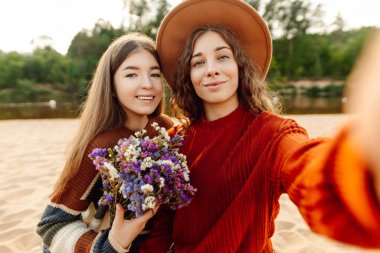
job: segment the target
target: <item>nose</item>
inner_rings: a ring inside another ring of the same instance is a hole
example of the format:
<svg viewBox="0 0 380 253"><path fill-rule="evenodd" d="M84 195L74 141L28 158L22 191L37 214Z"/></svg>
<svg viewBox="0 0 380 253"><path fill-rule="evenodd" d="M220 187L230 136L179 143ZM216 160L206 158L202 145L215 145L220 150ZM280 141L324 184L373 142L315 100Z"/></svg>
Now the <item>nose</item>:
<svg viewBox="0 0 380 253"><path fill-rule="evenodd" d="M151 89L153 86L152 81L150 77L150 75L144 75L141 81L141 88L146 89Z"/></svg>
<svg viewBox="0 0 380 253"><path fill-rule="evenodd" d="M214 76L219 75L219 71L216 66L216 64L211 61L208 62L207 71L207 76L210 77Z"/></svg>

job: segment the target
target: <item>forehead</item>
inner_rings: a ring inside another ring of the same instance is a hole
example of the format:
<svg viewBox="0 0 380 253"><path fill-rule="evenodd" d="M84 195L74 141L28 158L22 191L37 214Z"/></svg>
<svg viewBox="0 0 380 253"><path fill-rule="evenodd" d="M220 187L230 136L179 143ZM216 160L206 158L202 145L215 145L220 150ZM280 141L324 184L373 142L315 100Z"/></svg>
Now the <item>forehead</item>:
<svg viewBox="0 0 380 253"><path fill-rule="evenodd" d="M224 46L228 46L228 44L222 37L219 33L212 31L207 31L199 36L195 41L194 44L194 51L205 49L214 49L214 50L218 47Z"/></svg>
<svg viewBox="0 0 380 253"><path fill-rule="evenodd" d="M123 64L130 64L136 62L140 63L141 62L148 62L152 63L153 62L157 63L157 62L155 58L152 54L152 53L144 49L138 49L132 52L124 59Z"/></svg>

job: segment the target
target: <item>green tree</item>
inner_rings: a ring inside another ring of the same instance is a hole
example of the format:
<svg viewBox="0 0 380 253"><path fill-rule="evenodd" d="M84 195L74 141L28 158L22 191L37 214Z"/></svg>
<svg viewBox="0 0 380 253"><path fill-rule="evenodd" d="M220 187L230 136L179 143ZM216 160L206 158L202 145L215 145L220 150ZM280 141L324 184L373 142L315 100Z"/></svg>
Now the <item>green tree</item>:
<svg viewBox="0 0 380 253"><path fill-rule="evenodd" d="M60 54L51 47L47 47L43 48L39 48L34 51L32 56L27 59L24 72L25 73L25 77L39 83L62 84L63 85L66 73L62 70L62 64L64 60L64 56Z"/></svg>
<svg viewBox="0 0 380 253"><path fill-rule="evenodd" d="M123 28L114 28L109 21L98 20L92 30L83 30L74 37L68 50L67 55L68 59L66 63L67 71L75 76L75 84L71 84L70 91L78 95L78 99L84 96L88 84L92 77L95 67L101 56L113 40L126 32ZM81 77L77 76L81 74Z"/></svg>
<svg viewBox="0 0 380 253"><path fill-rule="evenodd" d="M295 56L297 50L300 45L296 44L299 38L308 34L312 27L320 26L323 24L322 19L322 12L321 5L317 5L314 9L310 1L294 0L270 0L265 7L265 10L263 16L266 21L267 19L268 26L271 31L273 38L281 40L275 47L274 55L276 58L279 51L282 55L276 61L284 65L282 68L282 74L288 76L289 79L297 78L305 74L305 65L298 65L302 60ZM285 62L279 59L281 58L286 59Z"/></svg>
<svg viewBox="0 0 380 253"><path fill-rule="evenodd" d="M162 20L169 11L171 6L170 5L167 0L161 0L159 1L158 2L158 8L156 9L156 13L153 19L150 21L148 23L145 30L143 30L144 33L154 39L155 39L157 34L158 28L161 23Z"/></svg>
<svg viewBox="0 0 380 253"><path fill-rule="evenodd" d="M149 36L153 39L155 39L159 25L164 17L168 12L171 7L167 0L142 0L144 1L136 0L124 0L124 8L127 12L129 17L129 24L125 29L129 31L134 31L143 33Z"/></svg>
<svg viewBox="0 0 380 253"><path fill-rule="evenodd" d="M124 6L124 10L127 10L130 18L129 21L129 27L126 29L133 31L142 31L148 22L148 14L150 11L150 7L149 9L150 3L146 0L123 0Z"/></svg>
<svg viewBox="0 0 380 253"><path fill-rule="evenodd" d="M258 11L260 10L261 4L261 0L247 0L246 2L250 5L255 9Z"/></svg>
<svg viewBox="0 0 380 253"><path fill-rule="evenodd" d="M333 28L333 32L343 32L343 30L345 26L345 22L340 12L339 12L335 18L335 19L332 25L333 25L334 29Z"/></svg>
<svg viewBox="0 0 380 253"><path fill-rule="evenodd" d="M322 27L323 25L322 17L323 17L322 7L319 3L314 9L310 1L300 0L271 0L265 5L265 10L263 16L266 21L267 19L268 26L274 36L282 38L291 39L297 36L307 34L311 28Z"/></svg>
<svg viewBox="0 0 380 253"><path fill-rule="evenodd" d="M23 76L23 70L25 63L25 56L19 53L15 52L11 52L9 53L0 55L0 89L5 88L11 88L16 84L17 80Z"/></svg>

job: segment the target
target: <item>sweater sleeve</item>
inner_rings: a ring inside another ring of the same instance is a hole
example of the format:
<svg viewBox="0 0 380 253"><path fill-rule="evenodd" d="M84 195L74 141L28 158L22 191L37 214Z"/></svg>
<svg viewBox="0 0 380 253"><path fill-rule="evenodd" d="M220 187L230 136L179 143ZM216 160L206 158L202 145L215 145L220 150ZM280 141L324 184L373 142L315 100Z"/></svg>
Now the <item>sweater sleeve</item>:
<svg viewBox="0 0 380 253"><path fill-rule="evenodd" d="M298 208L301 214L313 231L343 242L367 248L380 248L380 205L374 190L374 182L367 167L349 134L348 128L344 128L334 139L322 139L308 140L307 136L297 133L291 133L284 136L279 143L279 154L286 154L278 157L283 157L281 162L279 175L281 186Z"/></svg>
<svg viewBox="0 0 380 253"><path fill-rule="evenodd" d="M94 166L89 158L86 155L83 159L79 170L73 179L69 181L62 192L58 194L53 194L44 212L40 221L37 226L37 233L42 237L45 250L47 249L51 252L79 252L83 253L88 252L107 252L112 253L116 252L108 239L109 228L98 233L94 231L95 226L85 223L81 213L87 210L93 200L92 198L93 190L97 187L94 187L99 178ZM88 154L92 149L93 145L89 145L84 154Z"/></svg>

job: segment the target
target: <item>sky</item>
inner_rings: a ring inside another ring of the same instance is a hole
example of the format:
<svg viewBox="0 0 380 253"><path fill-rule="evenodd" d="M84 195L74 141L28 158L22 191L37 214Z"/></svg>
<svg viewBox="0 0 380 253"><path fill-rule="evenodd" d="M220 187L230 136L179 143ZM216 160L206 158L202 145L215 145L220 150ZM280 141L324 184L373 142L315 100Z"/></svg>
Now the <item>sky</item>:
<svg viewBox="0 0 380 253"><path fill-rule="evenodd" d="M51 42L54 49L65 55L74 36L83 29L92 29L97 20L102 19L109 21L113 26L118 27L123 23L123 19L127 19L122 0L19 0L5 1L0 1L0 49L4 52L17 51L21 53L28 53L33 51L32 41L44 36L49 36L52 40ZM313 0L312 3L321 3L325 12L325 24L331 24L339 12L343 16L347 29L365 26L380 26L380 19L379 15L380 7L380 0L362 0L358 1L350 0ZM168 0L174 6L182 1L180 0Z"/></svg>

